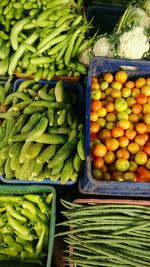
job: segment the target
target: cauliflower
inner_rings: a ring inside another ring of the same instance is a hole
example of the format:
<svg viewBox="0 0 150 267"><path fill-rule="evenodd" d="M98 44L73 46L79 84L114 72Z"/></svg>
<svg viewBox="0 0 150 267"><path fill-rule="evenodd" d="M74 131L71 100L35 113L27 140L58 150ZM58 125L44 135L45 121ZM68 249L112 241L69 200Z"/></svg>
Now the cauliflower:
<svg viewBox="0 0 150 267"><path fill-rule="evenodd" d="M85 65L86 66L88 66L92 57L93 57L92 48L90 47L88 48L81 53L80 53L78 58L79 62Z"/></svg>
<svg viewBox="0 0 150 267"><path fill-rule="evenodd" d="M143 58L145 53L149 51L150 46L149 45L148 37L144 34L144 30L142 27L136 26L138 27L134 27L130 30L126 32L123 32L119 38L119 43L117 47L117 54L119 57L131 59L139 59Z"/></svg>
<svg viewBox="0 0 150 267"><path fill-rule="evenodd" d="M108 37L103 36L99 38L96 42L93 48L93 52L94 56L112 57L113 57L112 46L110 42Z"/></svg>

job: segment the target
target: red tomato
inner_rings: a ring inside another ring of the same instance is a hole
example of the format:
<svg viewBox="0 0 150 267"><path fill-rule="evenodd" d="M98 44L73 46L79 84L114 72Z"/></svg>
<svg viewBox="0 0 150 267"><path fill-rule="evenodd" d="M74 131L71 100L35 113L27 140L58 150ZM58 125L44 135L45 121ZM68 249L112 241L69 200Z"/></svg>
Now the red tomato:
<svg viewBox="0 0 150 267"><path fill-rule="evenodd" d="M92 111L96 111L96 112L100 110L102 106L102 103L98 100L92 100L91 103L91 109Z"/></svg>
<svg viewBox="0 0 150 267"><path fill-rule="evenodd" d="M93 141L95 139L97 139L97 134L95 133L91 133L90 136L90 140Z"/></svg>
<svg viewBox="0 0 150 267"><path fill-rule="evenodd" d="M142 105L146 104L148 100L146 95L145 95L141 93L136 97L136 99L137 103L141 105Z"/></svg>
<svg viewBox="0 0 150 267"><path fill-rule="evenodd" d="M114 104L112 102L108 102L105 106L105 107L108 113L109 112L113 112L115 108Z"/></svg>
<svg viewBox="0 0 150 267"><path fill-rule="evenodd" d="M104 160L102 158L98 157L94 157L93 160L93 166L98 169L101 169L104 165Z"/></svg>
<svg viewBox="0 0 150 267"><path fill-rule="evenodd" d="M132 112L133 114L137 114L137 115L141 113L142 111L142 106L139 104L134 104L132 107Z"/></svg>
<svg viewBox="0 0 150 267"><path fill-rule="evenodd" d="M145 145L144 148L144 152L148 155L150 155L150 143L149 143Z"/></svg>
<svg viewBox="0 0 150 267"><path fill-rule="evenodd" d="M144 166L140 166L137 171L137 179L135 179L139 182L150 182L150 171L147 170Z"/></svg>
<svg viewBox="0 0 150 267"><path fill-rule="evenodd" d="M98 122L95 122L91 121L90 124L90 133L95 134L93 133L98 133L100 129L100 126Z"/></svg>
<svg viewBox="0 0 150 267"><path fill-rule="evenodd" d="M111 131L112 137L117 138L122 137L124 134L124 130L120 127L114 127Z"/></svg>

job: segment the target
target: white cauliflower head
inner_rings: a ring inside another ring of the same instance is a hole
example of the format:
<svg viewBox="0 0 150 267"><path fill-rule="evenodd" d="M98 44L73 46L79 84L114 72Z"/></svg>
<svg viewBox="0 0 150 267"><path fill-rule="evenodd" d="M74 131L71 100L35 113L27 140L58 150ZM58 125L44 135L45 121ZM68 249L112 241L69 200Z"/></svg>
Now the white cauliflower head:
<svg viewBox="0 0 150 267"><path fill-rule="evenodd" d="M80 53L78 58L79 62L85 65L86 66L88 66L92 57L93 57L92 48L90 47L88 48L81 53Z"/></svg>
<svg viewBox="0 0 150 267"><path fill-rule="evenodd" d="M114 56L113 55L112 48L111 42L110 44L109 38L102 36L104 37L100 37L96 42L93 48L93 52L94 56L110 57Z"/></svg>
<svg viewBox="0 0 150 267"><path fill-rule="evenodd" d="M140 27L136 26L138 27L133 27L130 31L124 32L119 39L119 43L117 48L117 52L118 56L122 58L135 59L139 59L143 58L144 54L149 51L150 46L149 45L148 37L144 34L144 29L141 27Z"/></svg>

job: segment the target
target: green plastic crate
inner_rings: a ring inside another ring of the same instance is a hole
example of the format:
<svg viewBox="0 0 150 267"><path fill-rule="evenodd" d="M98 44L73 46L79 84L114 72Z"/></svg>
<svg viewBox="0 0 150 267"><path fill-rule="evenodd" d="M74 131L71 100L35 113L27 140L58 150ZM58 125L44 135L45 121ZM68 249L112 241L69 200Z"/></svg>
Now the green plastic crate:
<svg viewBox="0 0 150 267"><path fill-rule="evenodd" d="M52 186L44 185L20 185L22 186L16 185L0 185L0 195L21 195L33 193L33 194L52 193L53 195L52 201L50 205L51 205L51 209L50 226L49 242L48 247L48 251L47 260L45 264L41 266L41 265L30 263L15 262L5 261L0 262L0 267L46 267L51 267L51 263L52 257L53 247L55 231L56 210L56 194L55 190Z"/></svg>

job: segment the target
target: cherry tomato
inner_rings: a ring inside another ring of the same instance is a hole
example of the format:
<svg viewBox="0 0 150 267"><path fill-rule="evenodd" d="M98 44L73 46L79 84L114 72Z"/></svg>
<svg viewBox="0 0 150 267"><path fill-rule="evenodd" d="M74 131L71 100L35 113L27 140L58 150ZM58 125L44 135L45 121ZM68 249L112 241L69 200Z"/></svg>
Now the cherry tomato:
<svg viewBox="0 0 150 267"><path fill-rule="evenodd" d="M132 154L137 154L138 151L139 153L140 148L138 144L136 143L130 143L128 146L128 151Z"/></svg>
<svg viewBox="0 0 150 267"><path fill-rule="evenodd" d="M144 152L140 151L136 154L135 158L135 162L139 165L144 165L147 161L147 154Z"/></svg>
<svg viewBox="0 0 150 267"><path fill-rule="evenodd" d="M130 155L128 151L124 148L120 149L119 149L116 154L118 159L121 158L125 159L129 159Z"/></svg>
<svg viewBox="0 0 150 267"><path fill-rule="evenodd" d="M128 77L128 75L126 71L120 70L115 74L115 80L118 82L123 83L121 84L125 83Z"/></svg>
<svg viewBox="0 0 150 267"><path fill-rule="evenodd" d="M124 135L124 130L120 127L114 127L111 131L111 133L112 137L116 138L121 137Z"/></svg>
<svg viewBox="0 0 150 267"><path fill-rule="evenodd" d="M147 126L143 123L138 123L135 128L138 134L143 134L147 133Z"/></svg>
<svg viewBox="0 0 150 267"><path fill-rule="evenodd" d="M106 72L103 77L106 82L111 83L113 81L114 77L113 77L112 73L108 72Z"/></svg>
<svg viewBox="0 0 150 267"><path fill-rule="evenodd" d="M93 162L94 169L95 168L100 169L104 166L104 162L103 158L98 157L94 157Z"/></svg>
<svg viewBox="0 0 150 267"><path fill-rule="evenodd" d="M130 165L129 161L127 159L123 159L121 158L117 160L116 163L116 169L121 172L125 172L129 169Z"/></svg>
<svg viewBox="0 0 150 267"><path fill-rule="evenodd" d="M128 146L129 142L129 139L127 137L123 136L119 138L118 139L120 147L124 148Z"/></svg>
<svg viewBox="0 0 150 267"><path fill-rule="evenodd" d="M101 109L102 105L102 103L98 100L92 100L91 103L91 110L94 111L99 111Z"/></svg>
<svg viewBox="0 0 150 267"><path fill-rule="evenodd" d="M146 83L146 79L142 77L141 77L137 79L136 78L135 85L137 88L142 88Z"/></svg>
<svg viewBox="0 0 150 267"><path fill-rule="evenodd" d="M104 156L104 160L106 164L110 164L114 162L115 160L115 154L111 151L107 151L106 155Z"/></svg>
<svg viewBox="0 0 150 267"><path fill-rule="evenodd" d="M133 81L128 80L125 84L125 87L132 89L136 86L135 85Z"/></svg>
<svg viewBox="0 0 150 267"><path fill-rule="evenodd" d="M136 98L137 103L141 105L142 105L146 104L148 100L146 95L145 95L141 93L139 94L138 95Z"/></svg>
<svg viewBox="0 0 150 267"><path fill-rule="evenodd" d="M118 149L119 145L119 141L114 138L106 138L105 141L106 148L110 151L114 151Z"/></svg>
<svg viewBox="0 0 150 267"><path fill-rule="evenodd" d="M92 121L90 123L90 133L95 134L93 133L98 133L100 129L100 126L98 122Z"/></svg>
<svg viewBox="0 0 150 267"><path fill-rule="evenodd" d="M104 157L107 151L106 146L102 144L95 144L93 147L92 152L94 156L100 157Z"/></svg>
<svg viewBox="0 0 150 267"><path fill-rule="evenodd" d="M112 102L108 102L105 106L105 107L108 113L109 112L113 112L115 108L114 104Z"/></svg>

